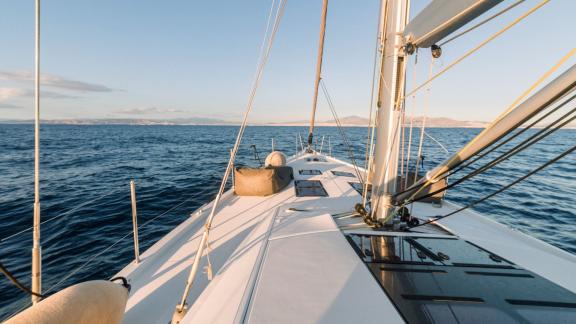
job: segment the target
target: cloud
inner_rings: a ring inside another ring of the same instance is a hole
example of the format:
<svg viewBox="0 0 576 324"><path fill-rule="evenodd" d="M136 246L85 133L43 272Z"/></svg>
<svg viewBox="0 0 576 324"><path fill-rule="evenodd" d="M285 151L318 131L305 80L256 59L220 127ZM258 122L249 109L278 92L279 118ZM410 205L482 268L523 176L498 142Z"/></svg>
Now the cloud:
<svg viewBox="0 0 576 324"><path fill-rule="evenodd" d="M185 111L174 109L165 109L154 107L138 107L140 108L136 108L124 109L117 112L121 114L140 115L154 114L161 113L181 113Z"/></svg>
<svg viewBox="0 0 576 324"><path fill-rule="evenodd" d="M103 85L68 79L49 74L41 74L41 84L47 86L79 92L111 92L116 90ZM13 81L33 81L34 77L33 73L26 71L16 72L0 71L0 80Z"/></svg>
<svg viewBox="0 0 576 324"><path fill-rule="evenodd" d="M0 109L18 109L23 107L16 105L13 104L5 103L0 102Z"/></svg>
<svg viewBox="0 0 576 324"><path fill-rule="evenodd" d="M12 98L25 96L26 95L26 91L25 89L15 88L9 88L4 87L0 88L0 102L2 102L8 100Z"/></svg>
<svg viewBox="0 0 576 324"><path fill-rule="evenodd" d="M0 102L4 102L14 98L30 97L34 97L34 91L30 89L19 88L9 87L0 87ZM49 91L41 91L41 98L62 99L69 99L76 98L78 97Z"/></svg>

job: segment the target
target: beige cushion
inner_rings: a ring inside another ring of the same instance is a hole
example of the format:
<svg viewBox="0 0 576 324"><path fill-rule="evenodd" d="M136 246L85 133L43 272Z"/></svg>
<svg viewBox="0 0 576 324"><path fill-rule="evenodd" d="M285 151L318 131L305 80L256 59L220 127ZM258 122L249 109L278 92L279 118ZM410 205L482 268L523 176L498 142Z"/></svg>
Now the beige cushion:
<svg viewBox="0 0 576 324"><path fill-rule="evenodd" d="M234 173L234 188L236 195L243 196L266 196L277 193L287 186L293 180L293 171L291 167L284 166L278 167L268 166L270 167L256 169L247 167L236 167Z"/></svg>

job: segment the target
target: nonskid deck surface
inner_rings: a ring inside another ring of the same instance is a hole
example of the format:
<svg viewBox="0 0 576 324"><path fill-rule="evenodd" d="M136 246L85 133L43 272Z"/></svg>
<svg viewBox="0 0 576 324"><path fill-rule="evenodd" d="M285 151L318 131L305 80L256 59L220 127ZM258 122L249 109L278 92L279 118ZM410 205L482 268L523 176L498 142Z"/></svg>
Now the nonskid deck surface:
<svg viewBox="0 0 576 324"><path fill-rule="evenodd" d="M203 272L197 276L188 299L189 310L183 322L259 322L349 322L354 319L361 322L381 322L384 315L388 322L404 322L401 316L381 285L348 242L345 235L378 233L363 224L361 218L351 216L354 205L361 201L361 196L350 183L359 182L351 165L322 155L304 154L289 160L288 164L293 167L295 180L319 180L328 196L322 197L297 197L293 182L280 193L266 197L237 197L231 192L225 193L211 231L209 255L215 275L211 282ZM211 206L207 204L143 254L141 264L130 264L118 274L129 278L132 288L124 319L124 323L165 323L169 321L184 289L186 279L203 230L203 225ZM568 275L576 270L576 257L471 212L465 213L442 221L442 227L432 225L419 228L416 234L387 233L400 236L413 235L436 237L460 237L576 293L576 282ZM413 213L420 218L442 214L455 209L454 205L445 202L440 208L417 202L413 207ZM204 256L201 267L207 264Z"/></svg>

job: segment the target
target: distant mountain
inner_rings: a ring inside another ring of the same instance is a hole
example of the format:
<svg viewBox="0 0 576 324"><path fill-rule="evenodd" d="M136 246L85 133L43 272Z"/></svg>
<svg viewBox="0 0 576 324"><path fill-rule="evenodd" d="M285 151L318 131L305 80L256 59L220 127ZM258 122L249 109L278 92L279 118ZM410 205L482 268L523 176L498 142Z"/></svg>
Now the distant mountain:
<svg viewBox="0 0 576 324"><path fill-rule="evenodd" d="M441 127L448 128L455 127L480 128L484 127L488 124L487 122L473 121L464 121L441 117L430 117L426 118L426 127ZM343 126L352 127L366 127L368 124L368 118L357 116L348 116L346 117L340 118L340 122ZM308 125L308 121L297 121L295 122L271 123L268 125L297 126L304 126ZM326 121L317 121L316 126L336 126L335 120L330 120ZM423 117L419 116L414 118L413 124L416 126L422 125ZM404 123L409 124L410 120L408 119Z"/></svg>
<svg viewBox="0 0 576 324"><path fill-rule="evenodd" d="M238 125L239 121L228 120L213 118L193 118L159 119L132 119L128 118L114 119L65 119L43 120L42 123L47 124L89 125ZM445 128L483 128L487 126L488 122L478 121L465 121L442 117L426 117L426 127ZM340 119L342 125L348 127L366 127L368 124L368 118L357 116L348 116ZM255 126L309 126L309 121L302 120L300 121L280 122L276 123L266 122L257 122L249 124ZM11 124L29 124L34 122L31 120L0 120L0 123ZM336 126L335 120L328 120L326 121L317 121L315 126ZM414 126L418 127L422 124L423 116L416 116L413 122ZM576 124L573 123L565 126L567 128L576 128ZM408 116L404 123L409 126L410 120Z"/></svg>
<svg viewBox="0 0 576 324"><path fill-rule="evenodd" d="M426 127L439 127L450 128L452 127L457 128L461 127L466 128L483 128L487 126L489 122L477 121L464 121L452 119L444 117L427 117L426 120ZM414 118L413 125L421 125L424 117L419 116ZM410 123L410 120L408 117L405 121L406 125Z"/></svg>

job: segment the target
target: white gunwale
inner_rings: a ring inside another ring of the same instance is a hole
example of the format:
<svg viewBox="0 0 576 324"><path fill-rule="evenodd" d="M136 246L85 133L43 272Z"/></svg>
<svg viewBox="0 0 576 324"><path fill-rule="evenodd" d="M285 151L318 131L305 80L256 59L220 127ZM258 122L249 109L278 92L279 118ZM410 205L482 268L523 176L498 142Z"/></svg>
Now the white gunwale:
<svg viewBox="0 0 576 324"><path fill-rule="evenodd" d="M325 158L327 162L307 162L306 158L313 155L301 153L292 157L287 163L294 168L296 180L303 178L321 180L330 197L295 197L293 183L279 193L268 197L238 197L230 190L225 193L215 218L210 240L211 248L210 256L215 273L214 279L208 282L206 274L200 274L197 283L188 298L189 311L182 322L259 322L270 313L260 311L272 307L257 296L258 303L253 299L266 289L259 285L263 275L269 279L269 242L289 242L294 238L316 240L323 236L336 234L344 240L344 234L357 233L379 235L396 235L427 237L458 237L469 241L496 254L569 290L576 293L576 284L570 275L576 267L576 256L489 219L471 210L464 211L459 215L445 219L425 227L427 233L386 232L374 231L366 226L351 230L339 228L339 220L332 220L334 226L327 229L296 229L294 233L271 238L276 232L276 218L288 216L305 219L311 215L334 215L350 211L355 202L361 202L361 196L346 183L352 178L334 176L328 171L333 170L353 172L353 165L334 158L318 155ZM194 256L203 228L203 223L211 206L210 202L200 208L181 224L142 254L140 264L132 263L117 274L128 278L133 287L126 309L124 323L169 321L183 288L188 270ZM445 201L440 208L424 203L414 203L413 214L419 217L442 214L459 208L455 204ZM351 246L343 244L347 252L335 250L339 257L346 255L340 262L360 262L360 258L354 254ZM367 270L359 276L365 276L363 284L383 292ZM312 176L300 176L297 171L304 168L322 170L322 175ZM392 307L392 303L385 294L380 294L378 307ZM288 212L289 207L297 207L311 212ZM326 318L333 318L330 309L324 309ZM283 315L285 320L293 319L286 311ZM326 295L327 303L335 296ZM348 299L362 298L351 294ZM314 314L302 313L312 319ZM274 311L282 312L286 305ZM353 222L363 222L359 218ZM206 265L204 256L202 266ZM304 222L304 226L313 226Z"/></svg>

